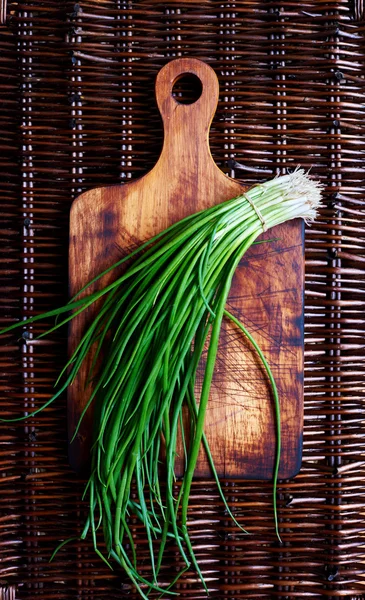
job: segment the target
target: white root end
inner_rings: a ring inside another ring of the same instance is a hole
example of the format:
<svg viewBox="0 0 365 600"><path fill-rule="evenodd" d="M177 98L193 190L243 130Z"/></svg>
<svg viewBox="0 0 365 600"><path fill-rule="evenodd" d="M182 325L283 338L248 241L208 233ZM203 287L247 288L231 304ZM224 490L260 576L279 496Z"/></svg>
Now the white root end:
<svg viewBox="0 0 365 600"><path fill-rule="evenodd" d="M300 200L303 205L303 212L301 216L307 224L312 222L316 217L319 209L321 205L323 185L319 182L312 179L303 169L297 168L293 173L282 177L283 180L288 179L285 183L285 200Z"/></svg>

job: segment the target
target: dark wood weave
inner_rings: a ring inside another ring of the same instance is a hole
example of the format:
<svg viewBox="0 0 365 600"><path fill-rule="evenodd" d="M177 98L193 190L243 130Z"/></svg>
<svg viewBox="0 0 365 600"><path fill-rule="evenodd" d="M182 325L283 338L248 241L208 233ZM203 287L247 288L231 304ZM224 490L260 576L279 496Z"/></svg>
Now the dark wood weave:
<svg viewBox="0 0 365 600"><path fill-rule="evenodd" d="M212 481L195 483L191 504L191 527L197 550L213 598L241 599L362 598L365 590L364 523L365 470L364 447L364 259L364 33L362 2L322 0L271 2L180 2L85 0L75 5L53 0L28 1L8 5L10 18L0 34L1 226L0 325L58 305L66 299L68 212L72 198L83 190L140 176L155 163L161 143L161 125L153 99L154 78L160 67L175 56L190 55L210 62L220 78L221 99L210 139L214 157L225 171L252 184L302 164L325 184L325 205L317 224L307 230L306 339L306 394L303 468L295 480L281 483L279 502L283 544L280 548L274 537L270 483L226 481L226 491L232 507L252 535L241 537L226 517ZM107 600L136 597L119 573L110 573L96 558L89 543L65 546L51 566L47 560L58 541L80 531L85 510L81 500L82 486L67 466L65 404L64 398L30 422L1 426L0 598ZM65 360L65 332L37 342L32 337L47 328L41 323L22 334L7 335L0 357L1 412L13 417L49 398L56 375ZM181 598L206 598L193 573L187 575L180 586ZM174 553L164 575L170 575L176 567ZM139 552L146 552L145 539L140 539Z"/></svg>

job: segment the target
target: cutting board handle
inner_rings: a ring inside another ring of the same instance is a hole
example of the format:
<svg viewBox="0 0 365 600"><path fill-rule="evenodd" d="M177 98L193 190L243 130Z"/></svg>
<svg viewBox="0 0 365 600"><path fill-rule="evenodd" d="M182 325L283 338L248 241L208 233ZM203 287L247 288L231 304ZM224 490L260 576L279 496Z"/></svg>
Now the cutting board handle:
<svg viewBox="0 0 365 600"><path fill-rule="evenodd" d="M198 162L206 166L207 162L212 162L220 175L225 177L215 164L211 155L209 147L209 129L217 106L219 94L219 86L218 79L213 69L205 63L197 59L181 58L172 61L165 65L157 75L155 90L157 103L163 120L164 128L164 143L162 153L159 160L166 166L172 156L180 156L180 169L187 170L193 169L196 173ZM181 103L178 98L173 96L173 88L175 83L185 75L193 75L200 80L202 89L200 97L194 102L190 104Z"/></svg>

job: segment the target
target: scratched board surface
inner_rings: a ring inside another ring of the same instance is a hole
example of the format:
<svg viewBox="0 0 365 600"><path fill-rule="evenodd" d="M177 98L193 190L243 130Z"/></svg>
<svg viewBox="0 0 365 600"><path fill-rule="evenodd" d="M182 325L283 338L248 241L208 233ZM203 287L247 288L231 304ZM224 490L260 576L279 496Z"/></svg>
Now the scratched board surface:
<svg viewBox="0 0 365 600"><path fill-rule="evenodd" d="M258 239L273 240L253 246L243 258L234 278L227 305L228 310L240 319L259 344L265 355L270 356L270 365L278 385L281 408L282 430L281 476L292 476L300 469L303 418L303 249L301 233L297 222L277 227ZM267 377L258 357L249 341L245 341L241 331L229 321L224 319L222 329L216 366L206 419L206 433L218 471L222 475L228 477L241 472L248 478L270 478L275 447L275 420L272 400L268 394ZM202 450L197 472L203 477L210 471ZM285 244L280 236L285 232ZM196 385L199 391L199 378Z"/></svg>

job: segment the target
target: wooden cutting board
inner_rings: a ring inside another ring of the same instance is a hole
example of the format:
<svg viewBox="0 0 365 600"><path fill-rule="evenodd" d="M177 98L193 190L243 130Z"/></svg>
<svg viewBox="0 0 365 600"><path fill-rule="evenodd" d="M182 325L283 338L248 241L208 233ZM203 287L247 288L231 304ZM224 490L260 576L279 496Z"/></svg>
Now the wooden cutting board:
<svg viewBox="0 0 365 600"><path fill-rule="evenodd" d="M197 59L182 58L170 62L159 72L156 82L156 99L163 119L164 141L162 153L155 167L143 177L122 185L92 189L78 197L71 207L69 264L70 294L74 295L84 284L119 259L121 255L186 215L238 195L245 188L221 172L212 158L209 146L209 129L217 105L219 92L218 80L212 68ZM255 245L245 256L237 271L228 302L229 310L242 320L264 350L279 387L282 418L282 451L280 478L288 478L296 474L300 467L303 412L303 283L304 266L302 222L294 221L271 230L261 237L276 241ZM274 426L273 404L266 376L252 349L234 325L225 322L221 337L221 344L206 422L206 433L211 445L219 476L226 477L271 479L276 441ZM92 427L92 410L89 410L75 440L69 447L70 464L80 473L88 464ZM85 389L85 375L89 368L85 365L68 393L68 411L70 438L90 392L90 387ZM173 85L186 74L197 77L203 86L201 96L193 104L182 104L172 94ZM87 322L92 315L91 311L72 320L69 333L69 352L74 349ZM209 477L209 468L202 451L196 473L200 477Z"/></svg>

